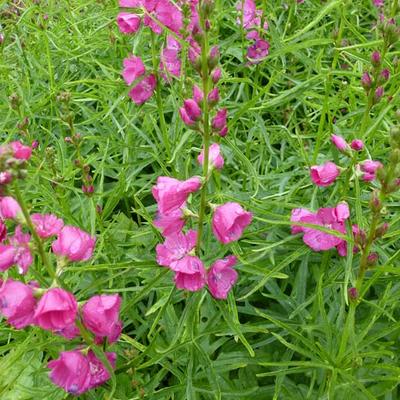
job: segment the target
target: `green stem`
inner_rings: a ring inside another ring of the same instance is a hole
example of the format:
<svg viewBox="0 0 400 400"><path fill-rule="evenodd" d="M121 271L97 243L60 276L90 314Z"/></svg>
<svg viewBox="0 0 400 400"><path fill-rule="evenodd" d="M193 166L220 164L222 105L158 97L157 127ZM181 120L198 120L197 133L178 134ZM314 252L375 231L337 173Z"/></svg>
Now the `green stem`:
<svg viewBox="0 0 400 400"><path fill-rule="evenodd" d="M18 187L15 183L14 185L14 194L20 206L25 219L27 225L32 235L37 247L38 251L43 263L47 270L49 275L54 281L58 283L58 279L55 272L50 263L46 253L44 249L43 243L41 239L37 233L31 220L29 212L20 191Z"/></svg>
<svg viewBox="0 0 400 400"><path fill-rule="evenodd" d="M209 46L208 39L208 34L203 13L200 11L200 21L202 29L204 33L201 49L201 72L203 92L204 96L203 101L203 147L204 151L203 170L203 184L201 190L200 208L199 212L198 229L198 234L196 246L196 251L198 255L200 251L205 213L207 202L207 185L209 177L209 157L210 135L209 106L207 101L210 88L210 77L208 63Z"/></svg>

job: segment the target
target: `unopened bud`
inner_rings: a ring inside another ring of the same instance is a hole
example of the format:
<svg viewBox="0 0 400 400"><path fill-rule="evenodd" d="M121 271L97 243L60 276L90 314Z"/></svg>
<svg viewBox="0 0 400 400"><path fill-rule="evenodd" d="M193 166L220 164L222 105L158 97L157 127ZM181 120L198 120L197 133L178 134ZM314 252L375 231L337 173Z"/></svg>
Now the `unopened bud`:
<svg viewBox="0 0 400 400"><path fill-rule="evenodd" d="M372 252L368 255L367 260L367 264L370 266L374 266L378 261L379 257L377 253L376 252Z"/></svg>
<svg viewBox="0 0 400 400"><path fill-rule="evenodd" d="M387 232L389 229L389 224L386 222L385 222L376 229L375 234L375 239L383 237Z"/></svg>
<svg viewBox="0 0 400 400"><path fill-rule="evenodd" d="M375 189L371 194L370 202L369 203L371 210L375 213L379 212L382 208L382 203L380 200L378 192Z"/></svg>
<svg viewBox="0 0 400 400"><path fill-rule="evenodd" d="M348 295L349 299L353 301L358 299L359 296L358 291L355 287L352 287L348 289Z"/></svg>
<svg viewBox="0 0 400 400"><path fill-rule="evenodd" d="M208 59L208 65L211 71L212 70L218 65L220 55L218 46L214 46L211 50Z"/></svg>
<svg viewBox="0 0 400 400"><path fill-rule="evenodd" d="M372 65L376 67L380 65L381 61L381 56L379 52L378 51L374 51L371 55L371 61Z"/></svg>
<svg viewBox="0 0 400 400"><path fill-rule="evenodd" d="M384 88L382 86L378 86L375 91L375 94L374 99L376 103L378 103L382 97L384 93Z"/></svg>

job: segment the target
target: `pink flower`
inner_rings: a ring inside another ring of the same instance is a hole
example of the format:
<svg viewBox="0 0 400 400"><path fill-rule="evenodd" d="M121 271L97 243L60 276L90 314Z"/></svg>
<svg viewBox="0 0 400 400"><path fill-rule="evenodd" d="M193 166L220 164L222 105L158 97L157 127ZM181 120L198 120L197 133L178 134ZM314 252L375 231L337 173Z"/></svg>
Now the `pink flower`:
<svg viewBox="0 0 400 400"><path fill-rule="evenodd" d="M4 245L0 244L0 271L4 272L5 271L11 267L15 262L15 258L16 254L17 251L15 247L11 245Z"/></svg>
<svg viewBox="0 0 400 400"><path fill-rule="evenodd" d="M340 244L336 246L336 248L338 252L339 255L344 257L347 256L347 241L345 240L343 240ZM353 236L357 241L357 236L358 238L361 234L361 231L358 226L359 225L353 225L352 228L352 232ZM355 254L360 250L357 244L353 248L353 253Z"/></svg>
<svg viewBox="0 0 400 400"><path fill-rule="evenodd" d="M332 142L338 150L342 152L347 150L348 149L348 145L344 139L344 138L338 135L333 134L331 137L331 140Z"/></svg>
<svg viewBox="0 0 400 400"><path fill-rule="evenodd" d="M181 73L181 61L179 55L179 51L174 49L165 48L162 51L160 66L161 71L165 71L168 73L164 75L164 79L168 80L168 75L173 75L171 76L179 77Z"/></svg>
<svg viewBox="0 0 400 400"><path fill-rule="evenodd" d="M144 24L149 27L157 34L161 34L163 25L178 34L180 30L183 26L183 19L182 14L178 8L168 0L163 0L153 1L145 1L144 4L147 13L144 18Z"/></svg>
<svg viewBox="0 0 400 400"><path fill-rule="evenodd" d="M52 244L52 249L55 254L59 256L63 256L67 258L71 261L87 261L92 256L95 245L96 239L78 228L73 226L64 226L58 235L57 239Z"/></svg>
<svg viewBox="0 0 400 400"><path fill-rule="evenodd" d="M180 289L187 290L193 292L200 290L205 286L206 282L206 271L202 262L198 258L198 271L194 273L190 273L176 272L174 278L174 282L177 288Z"/></svg>
<svg viewBox="0 0 400 400"><path fill-rule="evenodd" d="M252 214L244 210L238 203L232 202L228 202L216 208L213 215L212 222L212 229L215 236L221 243L226 244L238 240L241 236L244 230L251 222L252 218Z"/></svg>
<svg viewBox="0 0 400 400"><path fill-rule="evenodd" d="M219 144L215 143L213 143L209 148L209 165L210 165L215 168L220 169L222 168L224 164L224 160L221 154ZM203 149L198 157L198 161L202 166L204 162L204 149Z"/></svg>
<svg viewBox="0 0 400 400"><path fill-rule="evenodd" d="M291 217L291 222L302 222L303 217L313 216L314 214L308 210L303 208L297 208L292 210ZM292 224L291 231L292 234L297 234L303 232L303 227L298 225Z"/></svg>
<svg viewBox="0 0 400 400"><path fill-rule="evenodd" d="M358 165L363 173L362 175L362 179L367 182L372 181L376 179L376 173L379 168L383 168L383 164L381 162L372 160L366 160Z"/></svg>
<svg viewBox="0 0 400 400"><path fill-rule="evenodd" d="M270 46L269 42L262 39L257 39L252 46L249 47L247 53L247 57L250 61L252 64L256 64L262 61L269 54L269 50Z"/></svg>
<svg viewBox="0 0 400 400"><path fill-rule="evenodd" d="M22 211L18 203L13 197L10 196L0 197L0 217L4 219L16 219L20 216L22 216Z"/></svg>
<svg viewBox="0 0 400 400"><path fill-rule="evenodd" d="M0 218L0 243L3 242L7 235L7 230L6 226L2 220Z"/></svg>
<svg viewBox="0 0 400 400"><path fill-rule="evenodd" d="M362 140L358 139L356 139L352 141L350 145L351 148L356 151L360 151L364 148L364 144Z"/></svg>
<svg viewBox="0 0 400 400"><path fill-rule="evenodd" d="M343 202L332 208L322 208L317 211L317 213L312 213L305 209L296 209L292 211L291 221L317 225L345 234L346 232L345 220L349 219L350 213L347 203ZM292 227L292 233L304 232L303 241L306 244L315 251L324 251L341 245L344 240L341 238L333 235L313 228L305 227L295 226L295 232Z"/></svg>
<svg viewBox="0 0 400 400"><path fill-rule="evenodd" d="M141 76L145 74L145 67L142 61L139 57L132 56L124 59L123 62L124 67L122 75L127 85L130 85L137 79Z"/></svg>
<svg viewBox="0 0 400 400"><path fill-rule="evenodd" d="M42 238L47 238L58 234L61 230L64 225L63 220L58 218L52 214L40 214L36 213L36 214L31 215L31 219L35 227L37 234Z"/></svg>
<svg viewBox="0 0 400 400"><path fill-rule="evenodd" d="M227 110L228 109L224 108L218 111L212 121L212 127L216 130L220 130L224 128L226 126L227 122Z"/></svg>
<svg viewBox="0 0 400 400"><path fill-rule="evenodd" d="M172 178L162 176L157 178L157 183L152 190L153 195L158 204L158 209L161 214L168 214L182 206L186 201L190 193L196 192L201 186L201 181L199 177L193 177L187 180L182 181Z"/></svg>
<svg viewBox="0 0 400 400"><path fill-rule="evenodd" d="M7 319L8 323L17 329L21 329L33 323L33 318L36 301L31 287L20 282L9 279L1 284L0 289L0 311Z"/></svg>
<svg viewBox="0 0 400 400"><path fill-rule="evenodd" d="M318 186L325 187L330 185L335 182L336 178L339 176L340 172L339 168L337 167L335 163L329 161L319 166L312 166L310 169L310 175L313 182L315 184Z"/></svg>
<svg viewBox="0 0 400 400"><path fill-rule="evenodd" d="M90 376L89 389L91 389L100 386L111 378L110 374L104 365L95 355L93 351L89 351L87 358L89 365ZM116 361L116 353L112 352L106 352L105 354L111 366L115 369Z"/></svg>
<svg viewBox="0 0 400 400"><path fill-rule="evenodd" d="M150 74L143 79L135 86L131 89L129 93L129 97L138 105L140 105L147 101L153 94L157 84L156 78L154 74Z"/></svg>
<svg viewBox="0 0 400 400"><path fill-rule="evenodd" d="M21 143L22 142L16 141L14 141L9 143L13 151L13 157L20 160L29 160L31 156L32 152L32 148L30 146L26 146Z"/></svg>
<svg viewBox="0 0 400 400"><path fill-rule="evenodd" d="M84 324L90 331L96 335L96 338L102 339L106 337L108 338L109 343L115 342L120 336L122 327L122 323L119 319L119 315L121 303L121 299L119 295L98 295L94 296L87 301L82 308L82 319Z"/></svg>
<svg viewBox="0 0 400 400"><path fill-rule="evenodd" d="M28 233L24 234L22 231L22 226L18 225L13 236L10 239L10 243L14 246L15 250L14 262L17 266L19 274L26 274L33 261L33 257L30 250L29 243L32 236Z"/></svg>
<svg viewBox="0 0 400 400"><path fill-rule="evenodd" d="M122 7L133 8L137 8L142 7L143 3L144 0L119 0L119 6Z"/></svg>
<svg viewBox="0 0 400 400"><path fill-rule="evenodd" d="M375 7L383 7L384 5L384 0L373 0L373 3Z"/></svg>
<svg viewBox="0 0 400 400"><path fill-rule="evenodd" d="M209 289L211 293L215 298L220 299L226 299L229 292L237 280L238 274L232 267L236 264L237 260L235 256L231 255L223 259L217 260L211 267L208 271L207 276L207 281Z"/></svg>
<svg viewBox="0 0 400 400"><path fill-rule="evenodd" d="M91 376L88 358L82 354L81 350L73 350L71 351L67 351L61 352L59 358L48 363L48 367L51 371L49 377L54 384L62 388L67 392L71 394L78 395L83 393L89 389Z"/></svg>
<svg viewBox="0 0 400 400"><path fill-rule="evenodd" d="M117 23L119 28L121 32L125 34L129 34L136 33L138 30L140 26L141 19L138 15L124 12L122 12L117 15Z"/></svg>
<svg viewBox="0 0 400 400"><path fill-rule="evenodd" d="M165 266L176 272L181 272L191 274L197 273L201 268L202 263L198 258L190 254L196 245L197 237L197 231L190 230L185 234L181 232L168 236L163 244L156 245L157 261L159 265Z"/></svg>
<svg viewBox="0 0 400 400"><path fill-rule="evenodd" d="M185 219L183 213L181 209L177 209L168 214L164 214L158 213L157 217L154 222L154 225L161 230L163 236L166 237L176 233L181 232L185 224Z"/></svg>
<svg viewBox="0 0 400 400"><path fill-rule="evenodd" d="M77 302L72 294L60 288L52 288L47 291L40 299L34 314L35 324L44 329L56 332L67 328L74 325L78 310L78 306Z"/></svg>
<svg viewBox="0 0 400 400"><path fill-rule="evenodd" d="M71 340L79 336L80 335L80 331L76 325L75 323L70 325L65 328L54 331L54 333L55 333L62 336L68 340Z"/></svg>
<svg viewBox="0 0 400 400"><path fill-rule="evenodd" d="M237 23L241 25L243 21L243 29L250 29L256 26L260 26L260 15L261 11L256 10L256 5L254 0L243 0L238 3L236 7L239 12L243 15L237 19Z"/></svg>

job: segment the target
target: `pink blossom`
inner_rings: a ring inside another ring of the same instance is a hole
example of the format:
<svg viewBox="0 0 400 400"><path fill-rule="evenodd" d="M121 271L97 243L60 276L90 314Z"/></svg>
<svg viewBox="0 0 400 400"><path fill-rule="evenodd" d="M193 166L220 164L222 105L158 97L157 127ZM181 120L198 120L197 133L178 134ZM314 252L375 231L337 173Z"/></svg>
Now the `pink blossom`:
<svg viewBox="0 0 400 400"><path fill-rule="evenodd" d="M337 177L339 176L340 172L339 168L337 167L335 163L328 161L322 165L316 166L312 166L310 169L310 175L313 182L315 184L318 186L325 187L330 185L334 183Z"/></svg>
<svg viewBox="0 0 400 400"><path fill-rule="evenodd" d="M213 143L209 148L209 165L210 165L215 168L220 169L222 168L224 164L224 160L222 154L221 156L220 148L219 144L215 143ZM203 149L198 157L198 161L202 166L204 162L204 149Z"/></svg>
<svg viewBox="0 0 400 400"><path fill-rule="evenodd" d="M158 213L157 217L154 222L154 225L161 230L163 236L166 237L176 233L181 232L185 224L185 220L184 215L181 209L177 209L168 214L164 214Z"/></svg>
<svg viewBox="0 0 400 400"><path fill-rule="evenodd" d="M153 1L145 1L144 5L147 12L144 18L144 24L149 27L157 34L161 34L163 25L172 31L178 34L180 30L183 26L183 18L182 14L178 8L168 0L158 0L157 2Z"/></svg>
<svg viewBox="0 0 400 400"><path fill-rule="evenodd" d="M336 248L338 252L339 255L344 257L347 256L347 241L345 240L343 240L340 244L336 246ZM358 226L359 225L353 225L352 228L352 233L354 238L357 239L361 233L361 231ZM355 254L360 250L358 246L356 244L353 248L353 253Z"/></svg>
<svg viewBox="0 0 400 400"><path fill-rule="evenodd" d="M342 152L347 150L348 149L348 145L344 138L338 135L333 134L331 137L331 140L332 142L338 150Z"/></svg>
<svg viewBox="0 0 400 400"><path fill-rule="evenodd" d="M381 162L372 160L365 160L365 161L359 164L359 169L363 172L362 177L363 180L367 182L372 181L376 179L376 173L379 168L383 168L383 164Z"/></svg>
<svg viewBox="0 0 400 400"><path fill-rule="evenodd" d="M15 262L15 258L17 250L14 246L10 245L4 245L0 244L0 271L4 272L5 271L11 267Z"/></svg>
<svg viewBox="0 0 400 400"><path fill-rule="evenodd" d="M13 197L10 196L0 197L0 217L4 219L16 219L20 216L22 216L22 212L21 208L18 203Z"/></svg>
<svg viewBox="0 0 400 400"><path fill-rule="evenodd" d="M9 143L13 151L13 157L20 160L29 160L31 156L32 152L32 148L29 146L24 145L20 142L18 141L14 141Z"/></svg>
<svg viewBox="0 0 400 400"><path fill-rule="evenodd" d="M320 208L316 213L312 213L305 209L296 209L292 211L291 222L298 222L318 225L332 230L342 234L346 233L345 221L349 218L350 214L347 203L343 202L332 208ZM306 244L315 251L324 251L341 245L344 240L341 238L333 235L313 228L305 227L295 226L295 232L292 227L292 233L304 232L303 241Z"/></svg>
<svg viewBox="0 0 400 400"><path fill-rule="evenodd" d="M65 257L71 261L86 261L91 258L95 246L96 238L74 226L64 226L58 235L57 239L52 244L52 250L56 255Z"/></svg>
<svg viewBox="0 0 400 400"><path fill-rule="evenodd" d="M35 324L44 329L52 331L57 331L62 330L74 325L78 310L78 304L73 295L65 290L60 288L50 288L40 299L34 314Z"/></svg>
<svg viewBox="0 0 400 400"><path fill-rule="evenodd" d="M67 351L61 352L59 358L48 363L48 367L51 371L49 377L54 384L62 388L67 392L74 395L79 395L89 390L91 376L90 373L90 367L89 362L86 356L84 356L80 350L73 350L71 351Z"/></svg>
<svg viewBox="0 0 400 400"><path fill-rule="evenodd" d="M2 220L0 218L0 243L3 242L7 235L7 230L6 226Z"/></svg>
<svg viewBox="0 0 400 400"><path fill-rule="evenodd" d="M115 342L120 336L122 327L122 323L119 319L119 315L121 303L121 299L119 295L98 295L94 296L87 301L82 308L82 319L84 324L90 331L96 335L96 338L102 339L106 337L108 338L109 343Z"/></svg>
<svg viewBox="0 0 400 400"><path fill-rule="evenodd" d="M197 273L201 269L202 263L197 257L190 254L196 245L197 237L197 231L190 230L185 234L181 232L168 236L163 244L156 245L157 261L159 265L165 266L176 272L181 272L191 274Z"/></svg>
<svg viewBox="0 0 400 400"><path fill-rule="evenodd" d="M252 218L252 214L244 210L238 203L232 202L228 202L216 208L213 215L212 222L212 229L215 236L221 243L226 244L238 240L241 236L244 230L251 222Z"/></svg>
<svg viewBox="0 0 400 400"><path fill-rule="evenodd" d="M122 7L133 8L137 8L142 7L144 1L147 1L145 0L119 0L119 6Z"/></svg>
<svg viewBox="0 0 400 400"><path fill-rule="evenodd" d="M58 218L52 214L40 214L36 213L36 214L31 215L31 219L35 227L37 234L42 238L47 238L58 234L61 230L64 225L63 220Z"/></svg>
<svg viewBox="0 0 400 400"><path fill-rule="evenodd" d="M21 282L8 279L7 281L2 283L0 287L0 312L7 318L7 322L15 328L17 329L21 329L33 323L34 310L36 303L31 286L26 285Z"/></svg>
<svg viewBox="0 0 400 400"><path fill-rule="evenodd" d="M152 192L153 195L158 204L158 209L161 214L168 214L182 206L186 201L190 193L196 192L201 186L201 181L199 177L193 177L187 180L183 181L168 177L160 176L157 180L157 184L153 187Z"/></svg>
<svg viewBox="0 0 400 400"><path fill-rule="evenodd" d="M140 105L147 101L153 94L157 84L156 78L154 74L150 74L143 79L135 86L131 89L129 93L129 97L138 105Z"/></svg>
<svg viewBox="0 0 400 400"><path fill-rule="evenodd" d="M269 42L262 39L257 39L254 43L254 44L249 47L247 53L247 57L250 61L252 64L256 64L262 61L269 54L269 50L270 46Z"/></svg>
<svg viewBox="0 0 400 400"><path fill-rule="evenodd" d="M12 174L8 171L3 171L1 172L0 173L0 186L9 184L12 180Z"/></svg>
<svg viewBox="0 0 400 400"><path fill-rule="evenodd" d="M95 355L93 351L89 351L87 357L89 364L90 377L89 388L90 389L100 386L111 378L110 374L104 365ZM106 352L105 354L111 366L115 369L116 363L116 357L117 359L116 353L112 352Z"/></svg>
<svg viewBox="0 0 400 400"><path fill-rule="evenodd" d="M243 23L243 29L250 29L257 26L260 26L261 21L261 17L262 11L256 9L256 5L254 0L242 0L236 6L237 10L241 13L243 12L242 17L238 17L237 21L238 25Z"/></svg>
<svg viewBox="0 0 400 400"><path fill-rule="evenodd" d="M33 261L33 257L30 250L29 243L32 236L28 233L23 233L21 225L18 225L13 236L10 238L10 242L14 247L16 251L14 258L14 262L17 266L19 274L26 274Z"/></svg>
<svg viewBox="0 0 400 400"><path fill-rule="evenodd" d="M117 15L117 23L119 28L121 32L125 34L129 34L136 33L138 30L140 26L141 19L139 15L123 12L122 12Z"/></svg>
<svg viewBox="0 0 400 400"><path fill-rule="evenodd" d="M124 67L122 75L127 85L130 85L137 79L141 76L145 74L145 67L142 61L139 57L133 56L124 59L123 62Z"/></svg>
<svg viewBox="0 0 400 400"><path fill-rule="evenodd" d="M237 280L238 274L232 267L236 264L237 260L235 256L231 255L223 259L217 260L211 267L208 271L207 276L207 281L209 289L214 298L221 299L226 299L229 292Z"/></svg>
<svg viewBox="0 0 400 400"><path fill-rule="evenodd" d="M360 151L364 148L364 144L362 140L358 139L356 139L352 141L350 145L351 148L356 151Z"/></svg>
<svg viewBox="0 0 400 400"><path fill-rule="evenodd" d="M194 273L190 273L176 272L174 278L174 282L177 288L180 289L187 290L193 292L200 290L205 286L206 282L206 271L202 262L198 258L198 271Z"/></svg>
<svg viewBox="0 0 400 400"><path fill-rule="evenodd" d="M384 5L384 0L373 0L373 3L375 7L383 7Z"/></svg>
<svg viewBox="0 0 400 400"><path fill-rule="evenodd" d="M302 219L307 216L313 216L314 214L308 210L303 208L297 208L292 210L291 217L291 222L302 222ZM303 232L303 227L298 225L292 224L291 231L292 234L297 234Z"/></svg>
<svg viewBox="0 0 400 400"><path fill-rule="evenodd" d="M166 48L162 50L162 54L160 60L160 67L161 71L165 70L167 74L163 76L168 81L168 75L173 75L171 76L179 77L181 73L181 62L178 50Z"/></svg>

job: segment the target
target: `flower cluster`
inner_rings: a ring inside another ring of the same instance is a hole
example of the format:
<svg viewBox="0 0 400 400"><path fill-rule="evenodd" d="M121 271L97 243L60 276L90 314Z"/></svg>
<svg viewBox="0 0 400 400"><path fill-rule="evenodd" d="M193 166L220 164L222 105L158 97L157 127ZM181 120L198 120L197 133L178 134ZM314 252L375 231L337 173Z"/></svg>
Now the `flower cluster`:
<svg viewBox="0 0 400 400"><path fill-rule="evenodd" d="M1 185L2 192L16 190L18 201L13 196L7 195L0 196L0 271L5 272L15 264L19 273L25 275L33 263L34 257L33 251L37 250L48 273L53 280L49 288L43 288L34 280L27 284L11 278L0 280L0 312L14 329L22 329L31 326L36 326L70 340L83 338L88 346L84 349L80 343L75 350L62 352L60 358L49 363L51 381L72 394L80 394L105 382L110 378L109 366L105 365L95 354L94 346L117 341L122 332L122 323L119 319L121 300L120 295L94 295L80 307L73 294L61 287L59 278L68 262L87 261L92 257L96 241L95 237L74 226L65 225L63 220L52 214L29 213L12 179ZM5 160L28 160L32 149L14 142L9 145L1 147L2 155L6 155ZM50 248L57 259L57 270L53 269L49 261L46 247ZM20 175L20 170L26 165L13 163L12 177ZM107 353L110 365L115 366L116 353ZM34 274L42 277L40 267ZM10 229L14 234L9 234Z"/></svg>
<svg viewBox="0 0 400 400"><path fill-rule="evenodd" d="M146 68L141 58L133 55L125 59L123 63L124 67L122 75L127 85L131 87L129 95L134 102L139 105L147 101L153 94L157 85L158 73L169 83L173 77L181 77L181 59L182 43L189 46L188 57L195 67L199 53L199 48L194 38L199 32L199 27L197 7L198 0L180 1L161 0L156 2L149 0L120 0L119 5L126 10L117 15L117 23L121 32L128 35L136 33L140 28L141 24L150 28L154 34L160 35L164 32L168 33L165 44L161 50L159 61L159 71L146 72ZM128 12L128 8L133 8L134 11Z"/></svg>
<svg viewBox="0 0 400 400"><path fill-rule="evenodd" d="M227 119L227 110L224 108L214 111L220 100L219 89L215 86L219 81L222 71L218 68L219 52L217 45L209 49L207 36L212 24L207 17L211 14L212 5L204 1L203 7L198 12L199 20L189 54L201 79L202 87L194 85L192 91L192 98L185 99L179 111L182 120L186 126L200 133L203 139L203 148L197 159L203 170L203 177L194 176L184 181L165 176L159 176L152 192L158 206L158 211L154 225L160 229L165 239L164 243L156 246L157 263L174 271L174 281L177 288L192 291L197 291L208 285L209 290L215 298L224 299L239 276L233 268L237 261L236 257L231 255L215 260L207 270L200 256L203 225L206 206L206 196L207 184L215 169L222 169L224 162L219 143L210 143L211 136L217 138L226 136L228 132ZM219 206L209 204L213 210L212 230L216 239L224 245L239 239L245 229L251 222L252 214L246 211L237 202L229 202ZM187 205L189 196L201 190L199 213L189 210ZM190 218L198 219L198 230L189 229L184 233L184 229Z"/></svg>
<svg viewBox="0 0 400 400"><path fill-rule="evenodd" d="M25 163L31 158L32 152L32 147L24 145L19 141L14 141L7 144L0 146L0 191L3 186L9 184L14 179L23 177Z"/></svg>
<svg viewBox="0 0 400 400"><path fill-rule="evenodd" d="M268 41L262 38L265 36L265 32L268 28L268 24L264 19L262 11L257 9L254 0L241 0L237 5L237 9L239 13L239 17L237 19L237 23L247 31L246 38L252 41L252 44L248 47L246 56L250 64L256 64L260 62L268 56L270 45Z"/></svg>

